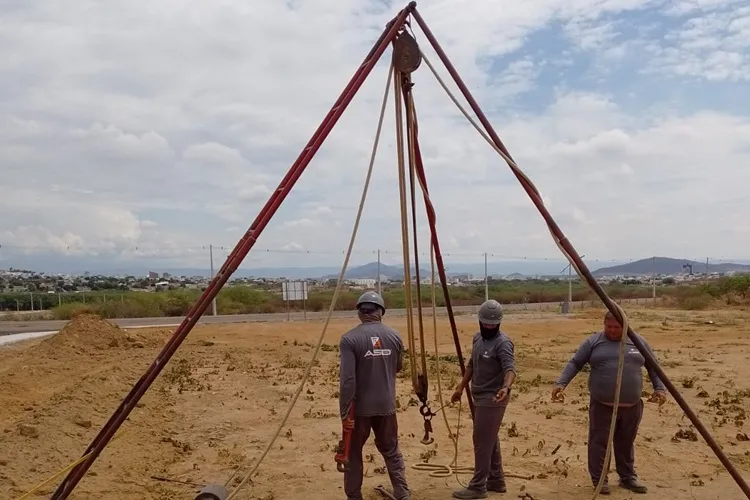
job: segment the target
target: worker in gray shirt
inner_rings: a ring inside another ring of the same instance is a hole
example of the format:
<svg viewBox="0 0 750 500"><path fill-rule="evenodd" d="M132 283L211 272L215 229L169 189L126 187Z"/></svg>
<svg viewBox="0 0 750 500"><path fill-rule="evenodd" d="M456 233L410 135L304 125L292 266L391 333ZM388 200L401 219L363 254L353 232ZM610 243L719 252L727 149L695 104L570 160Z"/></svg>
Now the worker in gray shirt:
<svg viewBox="0 0 750 500"><path fill-rule="evenodd" d="M488 491L503 493L507 491L503 469L498 434L510 397L511 387L515 379L514 345L510 338L499 329L503 316L501 305L496 300L488 300L481 305L478 314L480 332L474 336L471 356L463 378L450 400L454 403L460 401L462 393L470 383L475 405L475 412L473 422L473 440L475 460L474 475L467 488L453 493L453 498L462 499L486 499Z"/></svg>
<svg viewBox="0 0 750 500"><path fill-rule="evenodd" d="M598 484L604 464L616 386L620 345L623 333L622 327L612 313L607 312L604 319L604 331L589 336L580 346L560 375L552 392L552 401L562 401L564 389L588 362L591 369L588 384L590 395L589 411L588 468L594 487ZM642 387L642 371L646 360L630 339L626 338L625 353L620 396L613 442L616 470L620 478L620 486L636 493L647 493L647 487L639 481L634 468L634 443L643 414ZM646 369L655 390L651 400L663 404L666 400L666 388L654 370ZM610 495L609 484L605 481L599 494ZM639 336L650 352L650 348L644 339Z"/></svg>
<svg viewBox="0 0 750 500"><path fill-rule="evenodd" d="M377 292L364 292L357 303L358 314L361 324L344 334L340 341L340 392L339 399L342 422L346 422L353 404L354 410L354 420L349 451L348 469L344 474L344 489L348 500L362 500L363 465L362 451L372 429L375 436L375 445L383 457L393 488L394 497L398 500L410 500L410 492L406 483L404 459L399 448L396 408L396 375L402 369L403 343L398 332L382 324L381 320L386 310L382 297Z"/></svg>

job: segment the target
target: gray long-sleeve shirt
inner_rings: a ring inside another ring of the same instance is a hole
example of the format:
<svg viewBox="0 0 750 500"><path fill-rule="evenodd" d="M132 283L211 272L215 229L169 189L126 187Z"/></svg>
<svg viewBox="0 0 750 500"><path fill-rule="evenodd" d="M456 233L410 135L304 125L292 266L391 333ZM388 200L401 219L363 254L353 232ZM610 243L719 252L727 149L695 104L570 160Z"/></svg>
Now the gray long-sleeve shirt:
<svg viewBox="0 0 750 500"><path fill-rule="evenodd" d="M355 416L382 416L396 413L396 375L402 368L403 344L398 332L378 322L362 323L343 335L340 341L340 393L339 397L340 411L342 419L348 415L350 405L355 401Z"/></svg>
<svg viewBox="0 0 750 500"><path fill-rule="evenodd" d="M505 374L510 371L515 371L514 346L512 340L501 330L493 339L484 339L479 332L474 336L471 356L468 365L472 370L471 389L476 406L492 406L499 407L507 405L510 397L506 397L503 401L497 402L492 400L502 387Z"/></svg>
<svg viewBox="0 0 750 500"><path fill-rule="evenodd" d="M588 337L579 347L564 369L556 383L563 386L567 386L587 362L591 369L588 384L590 394L593 399L602 403L613 403L617 379L617 370L619 355L620 341L610 341L602 331ZM625 341L625 354L620 399L621 404L635 404L641 399L643 387L642 376L642 369L645 365L645 359L628 337ZM653 370L647 369L648 374L655 390L665 390L665 386ZM652 352L647 342L639 335L647 349Z"/></svg>

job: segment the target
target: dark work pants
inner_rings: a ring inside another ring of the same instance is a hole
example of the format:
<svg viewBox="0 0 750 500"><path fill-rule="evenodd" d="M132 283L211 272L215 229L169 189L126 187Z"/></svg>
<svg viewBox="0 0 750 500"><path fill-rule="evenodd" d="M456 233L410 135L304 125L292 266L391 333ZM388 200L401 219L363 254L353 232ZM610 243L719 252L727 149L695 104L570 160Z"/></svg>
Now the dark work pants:
<svg viewBox="0 0 750 500"><path fill-rule="evenodd" d="M488 481L492 483L504 483L504 478L498 433L506 410L506 406L498 407L476 406L473 424L473 441L475 460L474 475L467 488L475 491L486 492Z"/></svg>
<svg viewBox="0 0 750 500"><path fill-rule="evenodd" d="M344 489L348 500L363 500L361 490L363 479L363 448L369 437L371 428L375 436L375 443L376 447L384 459L393 489L394 496L399 500L406 497L409 493L405 475L405 466L398 442L398 425L397 418L394 414L386 416L356 417L351 439L349 457L349 469L344 475Z"/></svg>
<svg viewBox="0 0 750 500"><path fill-rule="evenodd" d="M633 406L629 407L619 407L613 441L613 447L616 469L620 479L626 481L638 478L634 468L634 445L643 413L643 400ZM594 484L598 483L604 465L607 442L612 415L613 407L591 399L589 409L588 467L591 478Z"/></svg>

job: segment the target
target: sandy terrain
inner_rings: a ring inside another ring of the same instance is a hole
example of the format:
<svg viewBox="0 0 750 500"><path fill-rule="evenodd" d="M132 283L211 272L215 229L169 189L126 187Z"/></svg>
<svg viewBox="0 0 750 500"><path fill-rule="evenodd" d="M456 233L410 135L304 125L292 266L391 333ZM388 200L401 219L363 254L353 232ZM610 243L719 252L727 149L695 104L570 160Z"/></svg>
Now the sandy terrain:
<svg viewBox="0 0 750 500"><path fill-rule="evenodd" d="M279 424L322 326L321 322L203 326L196 329L123 427L128 432L110 445L72 495L79 499L188 499L196 487L154 480L155 475L195 483L224 483L241 462L247 471ZM56 337L0 348L0 498L14 499L79 456L133 383L147 367L170 331L165 329L125 331L83 316ZM509 479L509 493L494 498L516 498L527 492L536 500L589 498L591 490L586 473L586 373L582 373L570 386L565 404L550 403L551 383L580 340L600 325L601 311L590 311L568 319L551 313L514 313L503 326L516 342L519 381L501 433L506 472L534 476L533 480ZM631 321L658 353L666 369L739 468L750 478L750 446L743 425L750 394L750 342L747 324L750 313L724 310L698 313L630 309ZM337 338L353 323L337 320L331 327L312 378L280 438L240 498L326 500L343 498L341 473L336 472L332 454L341 429L337 413ZM738 499L742 494L702 440L690 441L690 425L672 400L662 407L647 403L637 447L637 468L651 488L647 499ZM441 416L434 421L436 445L421 446L422 422L411 396L409 379L400 380L402 446L409 467L418 462L450 463L454 452ZM415 499L447 498L458 485L455 478L436 478L410 468L408 475ZM446 318L439 319L444 386L454 387L458 370L450 355L454 352ZM365 452L372 457L366 468L366 498L378 498L371 487L388 481L372 442ZM459 464L472 466L469 422L463 409ZM474 319L459 316L462 342L467 349L474 329ZM615 488L610 498L631 498L628 493ZM450 423L456 425L457 408L447 409ZM395 317L389 324L403 330L405 320ZM45 488L34 498L49 497L54 485ZM438 398L433 374L430 398ZM432 333L428 327L429 346L432 351Z"/></svg>

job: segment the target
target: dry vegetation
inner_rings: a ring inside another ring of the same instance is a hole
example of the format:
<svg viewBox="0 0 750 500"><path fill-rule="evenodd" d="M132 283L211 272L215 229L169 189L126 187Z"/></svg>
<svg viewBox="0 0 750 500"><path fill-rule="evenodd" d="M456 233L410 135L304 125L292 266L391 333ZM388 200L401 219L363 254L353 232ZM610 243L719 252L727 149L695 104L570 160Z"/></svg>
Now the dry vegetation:
<svg viewBox="0 0 750 500"><path fill-rule="evenodd" d="M200 484L225 481L239 465L246 471L277 427L306 365L322 323L226 325L196 328L124 426L128 433L110 445L75 491L74 499L189 499L196 487L157 480L154 476ZM56 337L0 348L0 497L12 499L77 458L163 344L169 330L122 330L83 314ZM564 405L550 402L551 383L578 343L600 325L601 311L591 310L571 318L549 313L513 314L504 325L515 341L520 376L501 434L506 471L534 479L509 479L509 498L574 500L590 495L586 470L586 374L579 375L570 388ZM750 462L750 444L745 423L747 403L750 399L750 345L746 323L750 313L731 309L693 312L646 309L630 312L631 321L658 352L665 368L735 463L747 473ZM333 454L340 430L337 414L337 338L352 322L333 322L312 377L278 442L240 498L329 500L342 497L342 476L335 469ZM740 499L741 493L671 399L663 408L648 403L637 445L637 466L654 499ZM420 444L422 425L406 375L399 382L400 425L406 462L450 463L454 454L441 416L434 419L436 443L427 447ZM411 469L407 473L416 499L448 498L457 484L454 478L437 479ZM453 387L459 377L446 320L441 318L439 338L443 387ZM366 498L377 498L370 488L387 481L382 462L371 441L366 453ZM462 419L459 464L471 465L470 422ZM472 319L459 318L462 342L467 351L474 328ZM455 426L458 409L448 408L448 419ZM403 330L403 319L392 318L390 325ZM611 498L631 498L616 487ZM35 498L50 497L51 485ZM430 394L436 399L434 375Z"/></svg>

